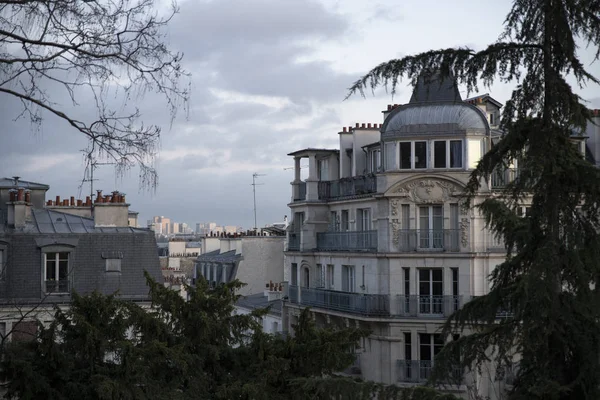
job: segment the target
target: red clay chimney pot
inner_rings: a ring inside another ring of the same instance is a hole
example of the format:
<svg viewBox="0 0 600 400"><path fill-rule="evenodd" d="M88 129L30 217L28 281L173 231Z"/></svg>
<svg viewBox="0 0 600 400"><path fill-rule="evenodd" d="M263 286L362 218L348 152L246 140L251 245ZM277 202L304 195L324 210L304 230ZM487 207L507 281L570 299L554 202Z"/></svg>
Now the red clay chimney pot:
<svg viewBox="0 0 600 400"><path fill-rule="evenodd" d="M17 201L24 201L24 189L20 188L19 187L17 194Z"/></svg>
<svg viewBox="0 0 600 400"><path fill-rule="evenodd" d="M30 203L31 201L31 195L30 191L26 191L25 194L25 201L26 203Z"/></svg>
<svg viewBox="0 0 600 400"><path fill-rule="evenodd" d="M70 198L70 206L75 206L75 198L76 197L72 196Z"/></svg>

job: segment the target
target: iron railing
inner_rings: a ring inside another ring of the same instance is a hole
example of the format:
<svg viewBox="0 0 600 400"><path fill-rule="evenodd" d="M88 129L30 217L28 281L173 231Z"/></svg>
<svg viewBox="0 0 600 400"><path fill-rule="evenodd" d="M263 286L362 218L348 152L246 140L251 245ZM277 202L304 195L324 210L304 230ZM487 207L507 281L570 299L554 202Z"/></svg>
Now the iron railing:
<svg viewBox="0 0 600 400"><path fill-rule="evenodd" d="M505 188L508 184L512 182L518 178L519 173L518 169L514 168L505 168L507 169L495 170L491 173L490 180L492 189L501 189Z"/></svg>
<svg viewBox="0 0 600 400"><path fill-rule="evenodd" d="M317 233L317 250L326 251L347 251L351 250L368 251L377 251L377 230L370 230L368 231L358 231L336 232L321 232Z"/></svg>
<svg viewBox="0 0 600 400"><path fill-rule="evenodd" d="M432 229L434 230L424 229L419 230L413 229L405 229L399 231L399 247L400 251L427 251L427 250L456 252L460 251L460 229Z"/></svg>
<svg viewBox="0 0 600 400"><path fill-rule="evenodd" d="M377 193L377 180L375 175L363 175L354 177L344 178L333 181L320 181L318 187L318 198L321 200L329 200L343 197L374 193Z"/></svg>
<svg viewBox="0 0 600 400"><path fill-rule="evenodd" d="M298 191L294 193L294 201L302 201L306 200L306 182L302 181L303 182L295 183L292 185L297 185L298 189L296 190Z"/></svg>
<svg viewBox="0 0 600 400"><path fill-rule="evenodd" d="M70 282L67 280L46 280L45 283L45 292L48 293L70 293Z"/></svg>
<svg viewBox="0 0 600 400"><path fill-rule="evenodd" d="M367 316L390 316L389 303L389 296L378 294L365 294L300 287L289 285L289 294L290 302L300 304L304 306L309 306ZM297 291L300 290L300 300L298 301Z"/></svg>
<svg viewBox="0 0 600 400"><path fill-rule="evenodd" d="M486 236L487 237L486 244L487 251L492 252L499 252L506 253L506 248L505 243L503 238L497 234L493 232L487 231Z"/></svg>
<svg viewBox="0 0 600 400"><path fill-rule="evenodd" d="M398 360L398 381L408 383L420 383L425 382L430 379L433 366L433 361L427 360ZM456 366L452 368L451 374L447 382L452 384L456 384L462 382L464 373L463 368Z"/></svg>
<svg viewBox="0 0 600 400"><path fill-rule="evenodd" d="M301 236L299 232L292 232L288 233L288 242L287 247L288 251L299 251L300 249L300 238Z"/></svg>
<svg viewBox="0 0 600 400"><path fill-rule="evenodd" d="M398 295L398 314L401 316L410 316L412 317L423 316L446 318L462 307L469 298L465 296L443 295Z"/></svg>

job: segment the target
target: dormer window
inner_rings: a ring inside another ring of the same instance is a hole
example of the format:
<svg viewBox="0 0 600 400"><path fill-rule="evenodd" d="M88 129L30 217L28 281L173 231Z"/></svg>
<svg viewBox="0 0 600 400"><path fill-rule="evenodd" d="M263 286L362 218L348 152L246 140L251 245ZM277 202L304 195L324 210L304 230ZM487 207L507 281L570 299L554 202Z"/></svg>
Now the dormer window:
<svg viewBox="0 0 600 400"><path fill-rule="evenodd" d="M44 254L44 273L45 293L69 293L69 252L49 252Z"/></svg>
<svg viewBox="0 0 600 400"><path fill-rule="evenodd" d="M443 140L441 141L434 141L434 168L463 168L463 151L462 140Z"/></svg>
<svg viewBox="0 0 600 400"><path fill-rule="evenodd" d="M427 168L427 141L416 141L412 142L400 142L399 146L400 148L400 169L423 169Z"/></svg>

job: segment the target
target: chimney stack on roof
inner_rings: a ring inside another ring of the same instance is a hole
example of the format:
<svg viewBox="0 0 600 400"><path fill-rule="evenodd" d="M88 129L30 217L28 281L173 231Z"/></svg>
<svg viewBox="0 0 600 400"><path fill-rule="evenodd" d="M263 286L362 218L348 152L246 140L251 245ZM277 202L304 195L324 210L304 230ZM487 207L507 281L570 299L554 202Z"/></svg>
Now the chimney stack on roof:
<svg viewBox="0 0 600 400"><path fill-rule="evenodd" d="M16 229L23 228L26 224L27 221L31 220L31 208L32 208L30 191L23 188L9 190L9 200L7 211L7 220L8 226ZM15 182L18 182L18 177L15 177Z"/></svg>

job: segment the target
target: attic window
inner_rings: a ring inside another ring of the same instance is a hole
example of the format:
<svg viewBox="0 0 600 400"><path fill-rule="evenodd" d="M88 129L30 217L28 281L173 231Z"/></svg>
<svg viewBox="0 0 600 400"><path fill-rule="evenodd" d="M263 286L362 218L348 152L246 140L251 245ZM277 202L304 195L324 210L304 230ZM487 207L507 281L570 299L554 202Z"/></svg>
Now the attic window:
<svg viewBox="0 0 600 400"><path fill-rule="evenodd" d="M101 255L104 260L105 258L105 272L121 272L121 261L123 257L123 253L119 251L104 251Z"/></svg>

